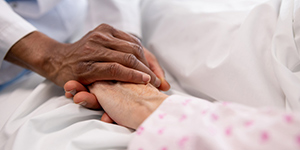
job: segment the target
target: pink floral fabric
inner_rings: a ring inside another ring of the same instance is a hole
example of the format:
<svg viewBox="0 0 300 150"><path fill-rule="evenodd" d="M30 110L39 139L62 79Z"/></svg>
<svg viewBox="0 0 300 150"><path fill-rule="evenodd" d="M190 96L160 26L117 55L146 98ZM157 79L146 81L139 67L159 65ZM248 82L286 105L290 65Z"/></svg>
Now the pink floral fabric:
<svg viewBox="0 0 300 150"><path fill-rule="evenodd" d="M138 128L134 137L129 146L129 150L218 150L300 150L300 113L296 112L292 113L287 112L273 108L265 108L257 109L237 104L225 102L212 103L201 99L185 97L174 95L166 99L158 109Z"/></svg>

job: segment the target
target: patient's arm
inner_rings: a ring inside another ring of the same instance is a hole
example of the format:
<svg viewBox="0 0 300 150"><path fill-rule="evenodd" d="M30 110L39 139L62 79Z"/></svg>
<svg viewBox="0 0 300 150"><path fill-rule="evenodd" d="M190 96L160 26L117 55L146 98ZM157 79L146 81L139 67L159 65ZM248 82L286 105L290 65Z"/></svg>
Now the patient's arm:
<svg viewBox="0 0 300 150"><path fill-rule="evenodd" d="M97 82L89 89L95 94L103 108L114 121L121 125L136 129L136 134L130 144L129 149L210 149L283 149L299 149L300 145L300 113L287 113L281 110L270 108L257 109L237 104L222 102L224 103L214 103L204 100L195 98L178 96L167 96L160 92L150 85L138 85L125 83Z"/></svg>
<svg viewBox="0 0 300 150"><path fill-rule="evenodd" d="M146 85L142 84L120 83L120 82L115 83L111 82L97 82L90 86L89 88L91 92L95 94L99 102L105 111L110 117L113 120L118 124L135 129L165 100L168 96L158 91L156 88L149 84Z"/></svg>

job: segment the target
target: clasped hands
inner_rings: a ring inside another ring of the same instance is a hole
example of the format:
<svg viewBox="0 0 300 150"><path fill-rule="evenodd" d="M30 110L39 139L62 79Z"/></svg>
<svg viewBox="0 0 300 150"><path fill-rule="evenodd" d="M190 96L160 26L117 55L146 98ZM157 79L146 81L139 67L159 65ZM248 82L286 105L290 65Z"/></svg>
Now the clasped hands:
<svg viewBox="0 0 300 150"><path fill-rule="evenodd" d="M61 87L68 81L73 80L70 84L66 84L65 88L67 97L72 97L77 92L74 98L75 103L79 103L88 108L99 109L101 104L105 110L109 115L105 113L101 119L108 122L112 120L122 125L133 128L137 125L125 124L118 116L114 115L112 105L109 104L111 98L108 93L118 96L123 96L114 91L104 92L106 86L111 85L104 82L96 82L99 81L123 81L134 87L138 85L129 83L140 84L139 88L132 88L136 90L140 88L146 87L155 93L160 93L154 86L161 90L167 90L171 87L164 78L164 73L154 55L145 49L137 38L122 31L116 29L106 24L101 24L78 41L70 44L64 44L50 38L39 31L35 31L30 33L15 43L10 49L5 57L6 60L20 66L31 70L43 76ZM112 101L115 105L123 101L115 97ZM135 92L129 90L125 95L131 92L133 96ZM93 94L88 92L87 86ZM102 100L105 96L109 99ZM132 104L127 106L131 109ZM136 94L134 98L138 99ZM163 94L158 95L165 96Z"/></svg>
<svg viewBox="0 0 300 150"><path fill-rule="evenodd" d="M73 69L77 74L77 81L73 80L66 83L64 87L66 92L65 96L69 98L73 97L74 102L82 105L87 108L96 109L104 108L105 112L100 120L111 123L114 122L121 125L135 129L158 107L167 96L157 90L159 89L165 91L171 88L164 78L164 73L154 55L144 48L138 39L130 35L106 25L102 25L86 35L82 40L70 45L66 45L66 47L74 50L66 55L60 54L67 58L80 58L76 60L70 59L62 63L59 70L64 70ZM122 81L125 83L106 81L108 80ZM99 58L102 62L97 61ZM95 61L91 61L92 57ZM70 73L75 72L70 70ZM108 32L103 32L103 30Z"/></svg>

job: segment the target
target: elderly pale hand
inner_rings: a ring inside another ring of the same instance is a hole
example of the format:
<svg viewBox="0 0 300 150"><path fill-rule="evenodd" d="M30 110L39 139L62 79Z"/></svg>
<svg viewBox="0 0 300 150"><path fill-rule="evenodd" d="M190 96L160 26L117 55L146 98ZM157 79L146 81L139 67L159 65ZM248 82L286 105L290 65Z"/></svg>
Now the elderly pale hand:
<svg viewBox="0 0 300 150"><path fill-rule="evenodd" d="M143 48L139 40L133 36L105 24L102 24L87 34L81 39L79 41L72 44L63 44L56 41L39 32L36 31L23 38L12 47L6 56L5 59L16 64L34 71L45 77L60 86L63 86L68 80L75 80L86 85L99 80L114 80L138 83L143 83L145 84L149 82L159 88L161 82L149 68L143 52Z"/></svg>
<svg viewBox="0 0 300 150"><path fill-rule="evenodd" d="M128 127L133 129L137 129L142 122L153 112L157 109L157 108L168 96L157 90L156 88L149 84L146 85L142 84L123 83L119 82L115 83L115 82L104 81L102 82L97 82L91 85L89 89L97 98L99 103L100 103L104 110L113 121L120 125Z"/></svg>
<svg viewBox="0 0 300 150"><path fill-rule="evenodd" d="M158 89L149 84L145 85L146 84L119 83L114 83L110 81L97 82L88 87L91 93L88 92L85 86L84 86L78 82L73 80L74 81L69 81L64 85L65 90L69 90L73 89L73 91L79 92L73 98L74 102L84 106L85 107L93 109L102 109L101 105L105 105L103 107L105 111L116 108L109 107L105 109L107 103L110 98L112 102L115 106L122 99L130 101L132 100L134 101L126 104L120 103L120 105L131 105L129 106L123 106L128 108L134 107L135 103L142 102L147 102L142 104L136 108L140 107L142 108L136 109L138 114L140 113L141 109L148 108L151 115L153 109L154 111L158 106L158 105L168 96L158 91ZM110 115L116 112L109 112L109 116L106 111L101 118L101 121L111 123L115 121L119 123L119 118L115 116L111 117ZM73 97L71 93L65 92L66 97ZM124 109L124 111L129 111L122 107L119 111ZM121 124L126 126L128 124ZM132 128L134 126L127 126ZM111 119L114 118L115 120Z"/></svg>

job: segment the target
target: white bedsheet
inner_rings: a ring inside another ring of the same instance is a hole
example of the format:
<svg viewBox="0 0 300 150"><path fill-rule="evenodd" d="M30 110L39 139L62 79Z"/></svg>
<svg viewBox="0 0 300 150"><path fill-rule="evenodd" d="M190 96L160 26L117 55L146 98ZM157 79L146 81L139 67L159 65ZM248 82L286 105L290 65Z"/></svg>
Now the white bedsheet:
<svg viewBox="0 0 300 150"><path fill-rule="evenodd" d="M132 135L129 129L112 124L109 124L99 121L102 112L98 111L89 110L73 103L72 100L68 99L63 96L64 92L62 88L58 87L49 81L42 81L45 79L33 73L24 78L0 93L0 150L62 150L66 149L79 150L83 149L87 150L100 149L126 149L128 143Z"/></svg>

